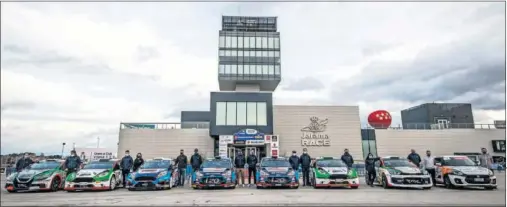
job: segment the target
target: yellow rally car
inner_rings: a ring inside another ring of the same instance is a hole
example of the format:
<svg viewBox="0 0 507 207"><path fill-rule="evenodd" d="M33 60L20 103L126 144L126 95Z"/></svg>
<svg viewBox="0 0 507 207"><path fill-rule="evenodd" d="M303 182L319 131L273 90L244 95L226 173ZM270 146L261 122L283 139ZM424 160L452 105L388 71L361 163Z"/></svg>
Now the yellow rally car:
<svg viewBox="0 0 507 207"><path fill-rule="evenodd" d="M466 156L440 156L435 158L436 171L436 175L435 179L437 185L443 185L448 188L463 187L481 187L487 189L497 189L497 181L493 171L489 169L479 166L478 167L476 163Z"/></svg>

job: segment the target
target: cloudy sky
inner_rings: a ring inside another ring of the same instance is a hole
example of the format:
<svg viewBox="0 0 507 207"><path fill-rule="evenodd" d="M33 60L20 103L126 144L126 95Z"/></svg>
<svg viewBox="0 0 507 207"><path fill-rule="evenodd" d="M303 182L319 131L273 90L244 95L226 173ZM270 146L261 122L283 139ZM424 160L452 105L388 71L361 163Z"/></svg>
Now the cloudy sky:
<svg viewBox="0 0 507 207"><path fill-rule="evenodd" d="M360 105L362 120L374 109L386 109L392 113L395 125L400 123L399 110L427 102L472 102L476 123L488 123L505 117L505 3L393 3L192 3L3 3L1 9L1 153L24 151L60 153L62 142L75 143L77 147L96 146L96 137L101 136L101 146L116 147L120 122L148 122L179 121L180 110L209 110L209 92L218 90L217 78L218 34L221 24L221 15L278 16L281 35L283 80L274 95L276 104Z"/></svg>

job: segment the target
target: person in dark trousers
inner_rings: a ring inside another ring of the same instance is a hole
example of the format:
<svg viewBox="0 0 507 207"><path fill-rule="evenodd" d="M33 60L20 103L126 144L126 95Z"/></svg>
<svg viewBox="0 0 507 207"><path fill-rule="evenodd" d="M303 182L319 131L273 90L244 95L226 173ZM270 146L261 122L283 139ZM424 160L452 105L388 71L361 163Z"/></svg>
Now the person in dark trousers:
<svg viewBox="0 0 507 207"><path fill-rule="evenodd" d="M132 157L130 156L129 151L130 150L126 150L125 153L124 157L122 158L120 163L120 167L122 171L122 184L125 189L126 186L126 178L132 169L134 165L134 162Z"/></svg>
<svg viewBox="0 0 507 207"><path fill-rule="evenodd" d="M369 184L372 188L373 187L374 179L375 181L376 175L375 162L376 162L380 160L380 158L374 158L371 152L367 156L367 157L365 160L365 169L367 174L366 175L366 181L368 186Z"/></svg>
<svg viewBox="0 0 507 207"><path fill-rule="evenodd" d="M257 157L254 150L251 150L251 151L248 157L247 156L248 172L248 184L251 185L251 177L253 177L254 181L254 185L257 182L255 172L256 174L256 168L258 161Z"/></svg>
<svg viewBox="0 0 507 207"><path fill-rule="evenodd" d="M407 157L408 160L418 167L420 167L421 159L421 157L416 152L414 149L411 149L411 152Z"/></svg>
<svg viewBox="0 0 507 207"><path fill-rule="evenodd" d="M136 172L140 167L141 166L144 164L144 158L143 160L142 155L143 154L139 153L136 155L136 159L134 161L133 167L133 171Z"/></svg>
<svg viewBox="0 0 507 207"><path fill-rule="evenodd" d="M64 163L65 168L67 171L67 175L73 172L76 172L81 167L82 163L82 162L79 156L78 157L75 150L72 150L70 156L66 158L65 162Z"/></svg>
<svg viewBox="0 0 507 207"><path fill-rule="evenodd" d="M312 160L311 159L310 154L309 156L306 148L303 149L303 154L301 155L299 159L299 163L301 163L302 170L303 176L303 186L305 186L310 185L309 176L310 169Z"/></svg>
<svg viewBox="0 0 507 207"><path fill-rule="evenodd" d="M194 172L198 170L203 162L203 160L202 156L198 153L198 149L197 148L194 150L194 154L191 156L190 160L193 171Z"/></svg>
<svg viewBox="0 0 507 207"><path fill-rule="evenodd" d="M245 159L241 151L238 151L237 155L234 162L236 170L236 175L237 181L236 179L236 183L238 186L241 180L241 183L244 187L244 173L245 163Z"/></svg>
<svg viewBox="0 0 507 207"><path fill-rule="evenodd" d="M178 185L180 186L184 186L185 180L186 170L188 163L188 159L186 155L184 155L184 151L182 148L180 151L180 155L176 158L175 163L178 169L179 174L178 179Z"/></svg>
<svg viewBox="0 0 507 207"><path fill-rule="evenodd" d="M294 150L292 151L292 155L289 159L289 161L291 165L293 170L297 173L299 173L299 156L297 156L297 152ZM298 181L297 181L298 183L300 182Z"/></svg>
<svg viewBox="0 0 507 207"><path fill-rule="evenodd" d="M347 167L351 168L353 166L354 162L352 155L351 156L348 149L346 149L345 148L344 153L341 157L341 159L347 166Z"/></svg>
<svg viewBox="0 0 507 207"><path fill-rule="evenodd" d="M26 168L32 164L33 164L33 160L30 158L28 153L25 153L23 157L19 159L16 163L16 171L19 172Z"/></svg>
<svg viewBox="0 0 507 207"><path fill-rule="evenodd" d="M433 186L436 186L435 178L436 174L435 170L435 166L434 161L435 163L435 157L431 155L431 151L429 150L426 151L426 155L422 160L422 167L431 175L432 183L433 181Z"/></svg>

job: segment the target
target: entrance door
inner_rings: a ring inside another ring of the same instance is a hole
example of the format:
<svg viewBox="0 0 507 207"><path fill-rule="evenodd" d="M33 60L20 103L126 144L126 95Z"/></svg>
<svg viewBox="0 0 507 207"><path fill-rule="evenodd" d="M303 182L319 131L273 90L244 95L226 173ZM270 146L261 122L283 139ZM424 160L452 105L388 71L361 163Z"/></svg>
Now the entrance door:
<svg viewBox="0 0 507 207"><path fill-rule="evenodd" d="M235 155L236 152L234 147L229 147L228 150L228 156L234 163Z"/></svg>
<svg viewBox="0 0 507 207"><path fill-rule="evenodd" d="M437 124L438 124L440 128L446 129L450 127L447 126L449 125L449 121L446 119L439 119L437 120Z"/></svg>
<svg viewBox="0 0 507 207"><path fill-rule="evenodd" d="M255 156L256 154L257 160L260 160L259 157L259 152L257 147L246 147L246 154L247 152L249 156L251 152L254 151Z"/></svg>

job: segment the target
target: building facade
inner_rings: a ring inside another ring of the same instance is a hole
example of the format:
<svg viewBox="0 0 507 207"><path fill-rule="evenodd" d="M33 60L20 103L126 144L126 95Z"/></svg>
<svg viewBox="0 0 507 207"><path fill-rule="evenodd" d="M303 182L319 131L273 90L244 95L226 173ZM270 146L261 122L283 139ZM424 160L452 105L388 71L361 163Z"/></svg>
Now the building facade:
<svg viewBox="0 0 507 207"><path fill-rule="evenodd" d="M471 103L427 103L421 105L412 107L401 111L402 124L404 129L419 129L452 128L460 128L467 129L474 128L474 120Z"/></svg>

